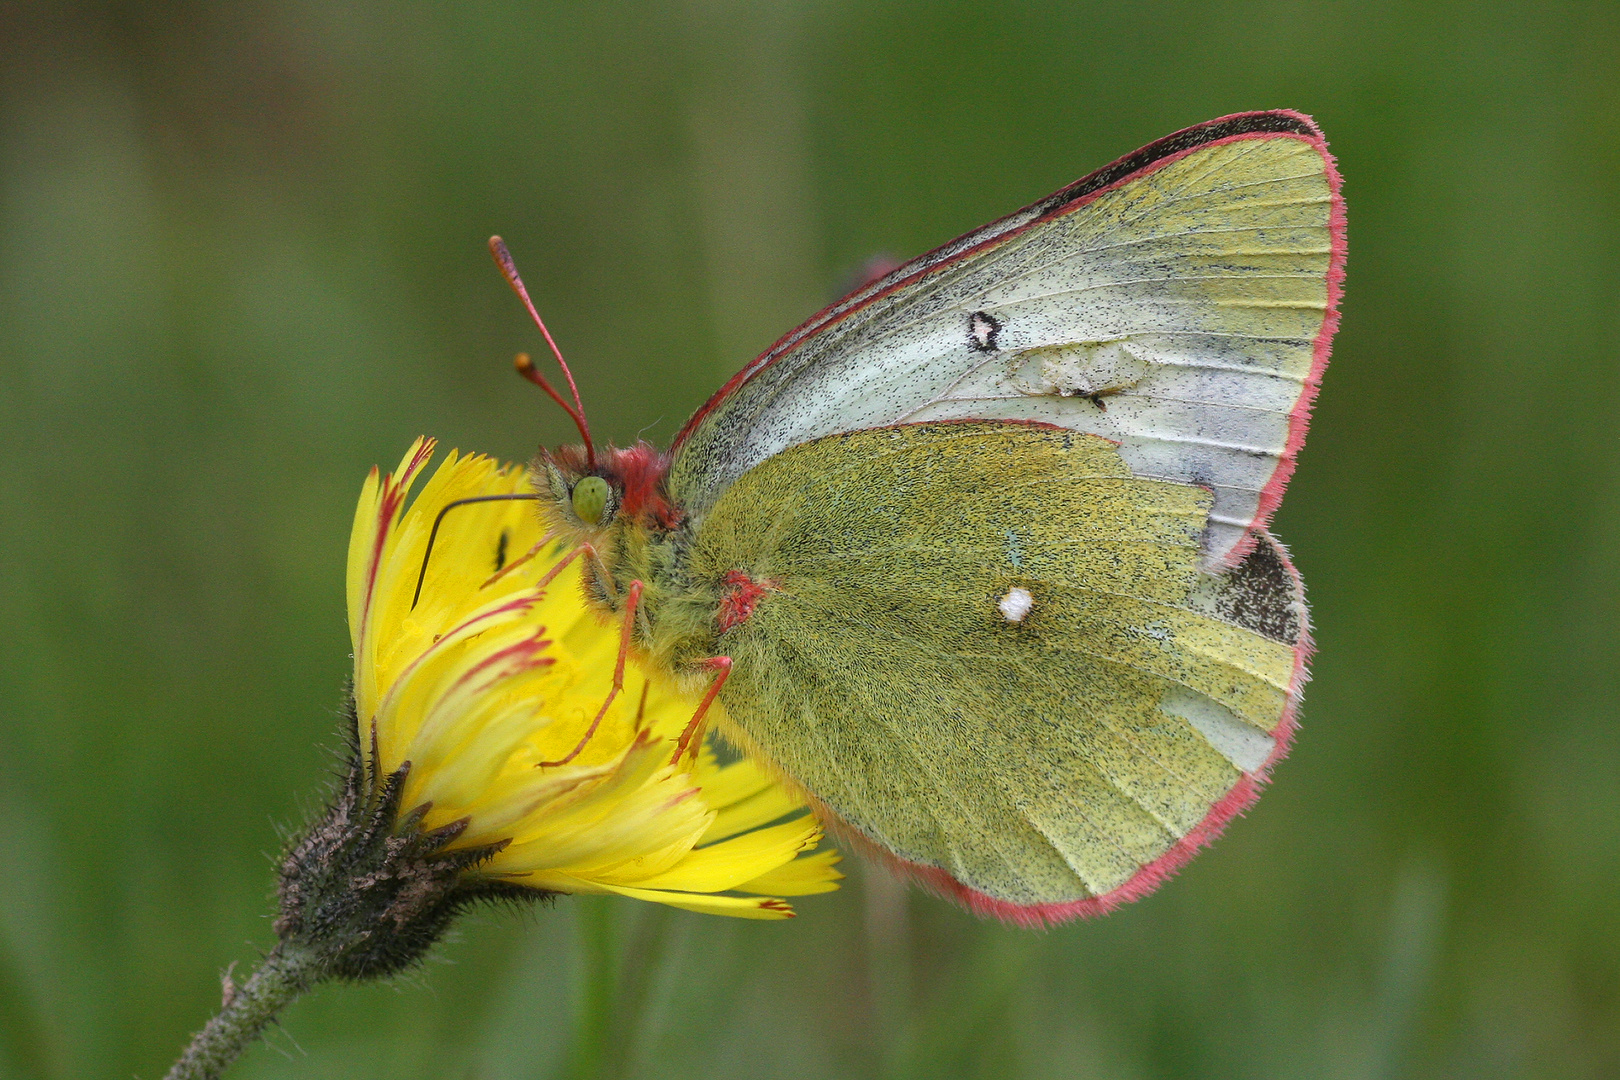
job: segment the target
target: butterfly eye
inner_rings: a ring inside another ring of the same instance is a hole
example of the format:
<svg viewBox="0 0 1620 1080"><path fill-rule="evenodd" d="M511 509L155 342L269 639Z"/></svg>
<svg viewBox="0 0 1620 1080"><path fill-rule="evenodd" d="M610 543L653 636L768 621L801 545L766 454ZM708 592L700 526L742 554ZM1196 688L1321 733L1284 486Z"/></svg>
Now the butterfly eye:
<svg viewBox="0 0 1620 1080"><path fill-rule="evenodd" d="M588 525L597 525L601 523L610 493L609 485L602 477L588 476L579 481L573 488L571 499L573 511L582 522Z"/></svg>

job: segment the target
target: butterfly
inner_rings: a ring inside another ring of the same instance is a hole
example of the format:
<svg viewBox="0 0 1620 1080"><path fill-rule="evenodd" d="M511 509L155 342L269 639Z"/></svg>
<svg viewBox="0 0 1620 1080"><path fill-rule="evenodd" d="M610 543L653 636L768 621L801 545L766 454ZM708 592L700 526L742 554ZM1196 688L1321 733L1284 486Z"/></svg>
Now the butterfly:
<svg viewBox="0 0 1620 1080"><path fill-rule="evenodd" d="M1275 111L1231 115L1179 131L860 287L782 338L721 388L682 428L669 449L595 447L570 373L567 400L522 356L518 368L574 417L583 444L539 452L530 469L549 537L582 558L588 603L624 621L625 647L646 669L705 695L677 757L711 716L723 735L806 795L818 816L852 845L977 912L1032 926L1097 913L1149 892L1249 803L1290 742L1311 649L1302 581L1267 526L1293 469L1335 330L1346 243L1340 179L1319 128L1302 113ZM556 352L499 237L491 249Z"/></svg>

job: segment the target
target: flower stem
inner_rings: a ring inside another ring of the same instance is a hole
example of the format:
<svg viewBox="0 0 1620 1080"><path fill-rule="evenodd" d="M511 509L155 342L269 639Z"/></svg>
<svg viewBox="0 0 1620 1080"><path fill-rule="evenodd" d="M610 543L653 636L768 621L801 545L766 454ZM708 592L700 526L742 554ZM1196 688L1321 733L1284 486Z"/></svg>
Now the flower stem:
<svg viewBox="0 0 1620 1080"><path fill-rule="evenodd" d="M255 1040L280 1010L313 986L321 977L321 964L311 952L278 944L244 985L234 988L228 982L225 1001L220 1011L197 1035L167 1075L165 1080L214 1080Z"/></svg>
<svg viewBox="0 0 1620 1080"><path fill-rule="evenodd" d="M577 915L584 961L584 992L576 1027L570 1074L583 1080L593 1080L610 1074L607 1068L617 1020L619 977L619 953L614 910L609 897L581 897Z"/></svg>
<svg viewBox="0 0 1620 1080"><path fill-rule="evenodd" d="M610 1060L611 1070L604 1070L605 1075L634 1075L653 1036L650 1004L661 986L668 957L667 945L673 910L660 905L647 904L639 910L634 934L624 947L619 965L622 973L618 1007L621 1036L609 1044L614 1051Z"/></svg>

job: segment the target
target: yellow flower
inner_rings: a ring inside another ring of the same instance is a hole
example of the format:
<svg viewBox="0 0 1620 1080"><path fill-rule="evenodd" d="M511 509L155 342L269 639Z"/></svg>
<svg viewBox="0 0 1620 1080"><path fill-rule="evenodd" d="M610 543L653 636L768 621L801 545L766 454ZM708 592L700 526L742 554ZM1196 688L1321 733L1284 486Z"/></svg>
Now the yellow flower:
<svg viewBox="0 0 1620 1080"><path fill-rule="evenodd" d="M481 456L449 455L406 509L408 491L425 470L435 444L419 439L393 475L368 477L357 509L348 559L348 607L355 661L354 694L360 742L371 777L384 777L409 762L400 808L424 832L465 822L447 851L500 847L467 874L550 892L621 894L696 911L754 918L792 917L784 897L837 889L836 850L814 852L822 833L803 805L747 759L721 765L711 747L677 757L676 744L698 702L650 679L631 659L622 692L573 758L610 690L621 627L603 623L584 603L577 559L543 589L536 584L566 552L554 546L521 565L513 565L541 539L538 517L529 501L492 501L461 506L444 515L417 600L417 580L435 517L453 500L529 492L524 471Z"/></svg>

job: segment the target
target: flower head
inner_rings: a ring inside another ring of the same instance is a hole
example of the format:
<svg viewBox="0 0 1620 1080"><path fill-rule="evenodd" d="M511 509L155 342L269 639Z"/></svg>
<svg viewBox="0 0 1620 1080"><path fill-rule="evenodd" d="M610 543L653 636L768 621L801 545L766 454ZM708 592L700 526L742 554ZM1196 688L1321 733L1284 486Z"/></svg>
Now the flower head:
<svg viewBox="0 0 1620 1080"><path fill-rule="evenodd" d="M453 836L441 851L477 853L479 860L458 872L484 881L548 892L616 893L697 911L754 918L791 917L785 897L836 889L836 850L814 851L822 833L801 802L747 759L721 764L711 746L683 755L676 746L698 703L628 662L623 691L592 726L610 691L621 634L585 606L577 560L542 588L538 584L566 553L554 545L541 546L539 519L529 501L489 501L460 504L441 518L418 597L418 579L436 517L457 500L528 493L524 471L481 456L449 455L406 508L408 492L426 469L434 443L419 439L393 475L368 477L357 509L348 563L348 605L355 664L353 694L364 767L373 780L398 774L397 815L421 834Z"/></svg>

